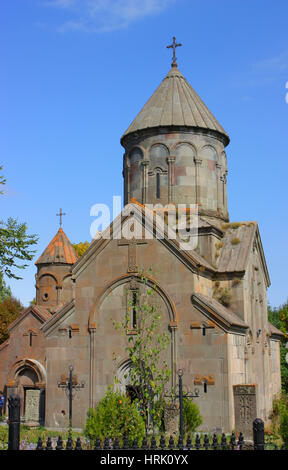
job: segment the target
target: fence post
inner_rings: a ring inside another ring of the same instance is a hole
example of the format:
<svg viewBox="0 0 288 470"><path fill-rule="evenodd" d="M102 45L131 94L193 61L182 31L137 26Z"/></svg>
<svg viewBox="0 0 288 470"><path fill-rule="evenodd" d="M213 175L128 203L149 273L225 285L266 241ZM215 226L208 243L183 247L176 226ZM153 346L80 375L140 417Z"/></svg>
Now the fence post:
<svg viewBox="0 0 288 470"><path fill-rule="evenodd" d="M260 418L256 418L253 422L253 431L254 449L257 450L264 450L264 423Z"/></svg>
<svg viewBox="0 0 288 470"><path fill-rule="evenodd" d="M19 450L20 436L20 397L16 394L12 394L8 399L8 408L9 412L8 416L9 422L8 447L8 450Z"/></svg>

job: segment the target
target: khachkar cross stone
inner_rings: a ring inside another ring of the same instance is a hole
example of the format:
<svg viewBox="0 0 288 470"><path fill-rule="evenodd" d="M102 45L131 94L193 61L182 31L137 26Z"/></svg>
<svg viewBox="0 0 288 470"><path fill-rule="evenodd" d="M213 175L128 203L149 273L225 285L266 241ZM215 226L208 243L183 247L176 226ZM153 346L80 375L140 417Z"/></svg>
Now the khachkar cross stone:
<svg viewBox="0 0 288 470"><path fill-rule="evenodd" d="M62 212L62 208L60 208L60 210L59 214L56 214L56 216L59 216L60 220L59 219L60 224L60 228L62 225L62 216L64 216L67 214Z"/></svg>
<svg viewBox="0 0 288 470"><path fill-rule="evenodd" d="M172 48L173 50L173 55L172 59L173 59L172 63L172 67L177 67L177 64L176 59L177 61L176 54L176 48L182 46L182 44L180 43L177 44L176 42L176 38L174 36L173 38L173 42L172 44L167 46L167 48Z"/></svg>
<svg viewBox="0 0 288 470"><path fill-rule="evenodd" d="M146 244L149 242L147 240L137 239L134 238L130 239L122 239L118 241L118 245L121 246L128 246L128 265L127 272L138 272L137 257L137 245L141 245Z"/></svg>

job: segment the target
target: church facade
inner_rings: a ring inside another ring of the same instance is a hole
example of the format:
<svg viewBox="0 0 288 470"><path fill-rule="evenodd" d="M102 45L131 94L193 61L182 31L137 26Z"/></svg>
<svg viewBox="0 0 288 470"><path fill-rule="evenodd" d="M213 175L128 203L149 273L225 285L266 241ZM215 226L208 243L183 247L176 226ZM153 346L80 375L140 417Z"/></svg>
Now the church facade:
<svg viewBox="0 0 288 470"><path fill-rule="evenodd" d="M120 389L124 392L129 385L129 358L126 351L129 339L137 327L137 319L132 319L123 336L113 325L126 317L129 300L134 293L144 293L148 286L155 291L161 318L161 330L169 334L170 344L165 357L171 371L170 387L177 386L177 369L184 369L183 383L192 391L197 386L200 395L195 400L203 417L202 429L250 432L253 419L259 417L268 422L273 400L281 390L280 362L280 342L282 333L268 322L266 294L270 281L257 222L230 222L227 201L227 163L226 148L229 143L228 135L181 73L174 60L169 72L122 137L121 142L125 150L123 165L125 211L96 239L80 259L61 227L36 264L36 304L26 309L10 327L10 338L0 346L0 386L8 396L12 392L20 393L22 418L27 422L39 422L51 428L65 427L68 423L68 399L62 387L72 364L74 383L84 383L84 387L75 393L73 401L73 428L84 427L88 408L95 406L117 376ZM198 209L197 243L192 250L183 249L180 229L175 238L169 237L169 222L164 218L164 232L159 236L155 216L159 207L191 204ZM123 236L128 227L139 230L134 238ZM143 285L141 274L147 271L147 284Z"/></svg>

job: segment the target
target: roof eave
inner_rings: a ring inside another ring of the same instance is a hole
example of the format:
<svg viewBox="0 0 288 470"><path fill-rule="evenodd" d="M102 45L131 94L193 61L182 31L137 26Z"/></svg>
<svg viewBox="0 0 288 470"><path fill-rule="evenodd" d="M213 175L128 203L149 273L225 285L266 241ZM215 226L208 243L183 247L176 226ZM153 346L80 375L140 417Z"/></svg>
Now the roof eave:
<svg viewBox="0 0 288 470"><path fill-rule="evenodd" d="M140 134L161 134L177 132L193 132L199 134L209 135L221 141L225 147L230 143L230 139L228 135L217 130L202 127L179 125L162 125L160 126L146 127L137 129L130 131L127 130L123 135L120 140L121 145L125 148L129 144L129 140L134 140L138 139Z"/></svg>

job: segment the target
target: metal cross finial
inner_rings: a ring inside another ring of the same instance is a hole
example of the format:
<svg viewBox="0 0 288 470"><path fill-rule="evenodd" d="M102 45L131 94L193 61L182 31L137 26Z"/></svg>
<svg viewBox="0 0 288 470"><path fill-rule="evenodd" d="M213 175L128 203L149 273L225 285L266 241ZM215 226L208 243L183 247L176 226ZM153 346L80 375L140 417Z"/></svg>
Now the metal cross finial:
<svg viewBox="0 0 288 470"><path fill-rule="evenodd" d="M60 228L62 225L62 216L64 216L67 214L62 212L62 208L60 208L60 210L59 214L56 214L56 216L59 216L60 220Z"/></svg>
<svg viewBox="0 0 288 470"><path fill-rule="evenodd" d="M177 64L176 59L177 61L175 50L176 52L176 47L182 46L182 44L180 43L177 44L176 42L176 38L174 36L173 38L173 42L172 44L167 46L167 48L172 48L173 50L173 56L172 67L177 67Z"/></svg>

